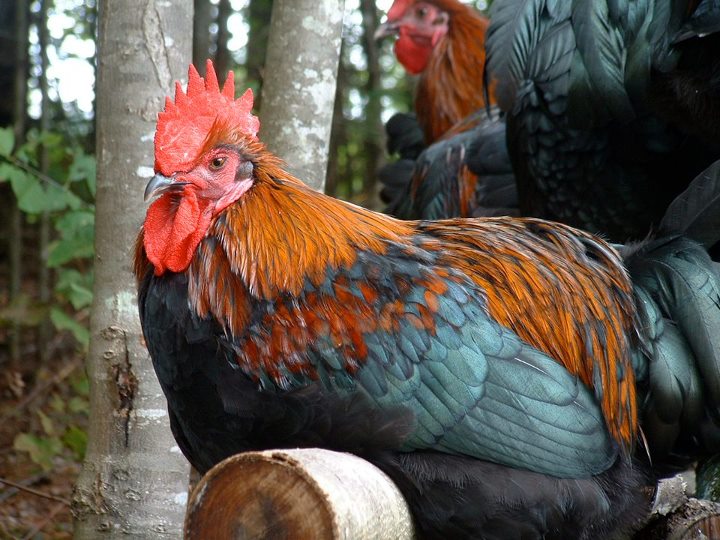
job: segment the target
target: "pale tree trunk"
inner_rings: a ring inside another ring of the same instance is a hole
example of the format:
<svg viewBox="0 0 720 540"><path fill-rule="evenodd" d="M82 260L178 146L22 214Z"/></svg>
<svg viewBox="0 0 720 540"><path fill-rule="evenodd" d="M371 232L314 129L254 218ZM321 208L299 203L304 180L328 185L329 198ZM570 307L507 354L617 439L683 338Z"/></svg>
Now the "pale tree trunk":
<svg viewBox="0 0 720 540"><path fill-rule="evenodd" d="M272 151L286 162L290 172L315 189L322 190L325 182L342 27L344 0L274 0L273 5L263 84L260 137Z"/></svg>
<svg viewBox="0 0 720 540"><path fill-rule="evenodd" d="M345 54L346 45L344 39L340 53L340 58L338 70L330 140L328 164L326 176L325 193L336 197L341 176L339 157L339 152L341 147L347 144L347 131L343 105L345 98L345 89L347 85L347 70L345 66ZM344 180L348 179L343 176Z"/></svg>
<svg viewBox="0 0 720 540"><path fill-rule="evenodd" d="M117 538L180 538L186 501L189 467L170 433L166 403L156 379L139 324L135 281L132 271L134 241L145 213L142 190L152 173L154 125L166 95L173 95L173 80L185 78L191 54L192 0L174 2L115 0L100 3L99 23L97 105L97 149L98 171L96 203L96 250L94 296L91 318L91 340L87 368L90 384L90 419L87 455L73 498L76 539Z"/></svg>

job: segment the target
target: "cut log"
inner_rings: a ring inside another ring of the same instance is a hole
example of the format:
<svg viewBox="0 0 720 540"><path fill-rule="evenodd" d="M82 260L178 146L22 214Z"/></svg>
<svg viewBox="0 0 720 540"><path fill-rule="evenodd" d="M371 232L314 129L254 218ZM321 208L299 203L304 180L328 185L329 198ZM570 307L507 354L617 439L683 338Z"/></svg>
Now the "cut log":
<svg viewBox="0 0 720 540"><path fill-rule="evenodd" d="M720 537L720 505L711 501L688 497L687 488L684 477L678 476L659 482L652 511L645 526L635 535L634 540L712 540Z"/></svg>
<svg viewBox="0 0 720 540"><path fill-rule="evenodd" d="M320 449L297 449L246 453L233 456L218 464L205 475L192 493L185 522L185 538L192 540L220 538L246 539L276 538L353 539L375 539L380 538L413 539L413 525L407 505L399 491L388 477L373 465L353 455Z"/></svg>

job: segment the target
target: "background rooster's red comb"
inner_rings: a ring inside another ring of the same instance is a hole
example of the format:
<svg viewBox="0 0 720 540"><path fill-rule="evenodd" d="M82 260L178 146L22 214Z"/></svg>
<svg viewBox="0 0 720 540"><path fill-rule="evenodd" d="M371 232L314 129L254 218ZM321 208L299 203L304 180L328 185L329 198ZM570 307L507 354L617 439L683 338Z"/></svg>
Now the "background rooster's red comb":
<svg viewBox="0 0 720 540"><path fill-rule="evenodd" d="M404 15L406 11L414 2L414 0L395 0L393 4L390 8L387 14L387 18L389 22L391 22L400 19Z"/></svg>
<svg viewBox="0 0 720 540"><path fill-rule="evenodd" d="M180 83L176 82L175 101L167 97L164 111L159 113L155 140L155 170L167 176L175 172L189 170L193 165L210 131L217 119L223 120L226 125L230 125L254 139L259 129L259 119L250 113L253 105L253 94L249 88L239 99L234 99L235 89L233 71L229 72L224 87L220 90L212 60L208 60L206 66L206 79L202 78L192 64L189 66L187 92L183 92Z"/></svg>

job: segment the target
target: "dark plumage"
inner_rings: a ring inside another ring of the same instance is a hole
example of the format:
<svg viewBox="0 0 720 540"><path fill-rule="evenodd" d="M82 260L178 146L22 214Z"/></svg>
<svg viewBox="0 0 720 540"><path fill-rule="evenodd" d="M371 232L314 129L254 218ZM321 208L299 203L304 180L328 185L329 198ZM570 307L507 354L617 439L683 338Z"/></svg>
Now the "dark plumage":
<svg viewBox="0 0 720 540"><path fill-rule="evenodd" d="M494 107L493 88L488 90L482 82L485 58L484 39L488 21L471 7L456 0L396 0L388 13L388 20L378 30L379 35L400 34L394 47L398 60L412 73L420 73L414 105L418 120L415 115L397 114L386 124L389 154L398 154L400 159L380 169L381 197L388 205L385 212L403 219L440 219L444 218L510 215L517 214L517 200L515 184L506 150L504 119Z"/></svg>
<svg viewBox="0 0 720 540"><path fill-rule="evenodd" d="M544 0L497 0L491 5L491 23L487 37L487 77L494 82L498 103L507 114L507 142L518 186L521 213L560 221L605 235L617 242L643 238L656 229L669 203L688 186L691 180L720 156L720 36L717 32L720 6L712 0L669 0L552 2Z"/></svg>
<svg viewBox="0 0 720 540"><path fill-rule="evenodd" d="M389 151L396 150L401 158L380 170L379 177L384 187L380 196L389 203L384 212L402 219L441 219L451 217L489 217L507 215L517 215L517 193L505 142L505 123L497 108L479 111L457 126L458 133L451 134L429 146L417 155L416 139L411 136L418 133L407 119L402 123L405 130L401 132L390 122L401 117L396 114L388 124ZM408 149L408 142L414 143Z"/></svg>

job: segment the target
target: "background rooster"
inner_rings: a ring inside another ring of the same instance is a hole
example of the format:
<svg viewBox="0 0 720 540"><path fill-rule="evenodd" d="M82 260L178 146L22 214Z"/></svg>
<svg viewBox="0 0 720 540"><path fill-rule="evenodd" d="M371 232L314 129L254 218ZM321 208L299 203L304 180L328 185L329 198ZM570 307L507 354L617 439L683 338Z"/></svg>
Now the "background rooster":
<svg viewBox="0 0 720 540"><path fill-rule="evenodd" d="M521 213L560 221L606 235L618 242L645 237L660 221L669 203L702 171L720 155L720 4L711 0L642 0L631 2L580 0L569 2L549 2L545 0L495 0L491 7L491 25L487 35L488 73L501 108L507 112L508 147L518 185Z"/></svg>
<svg viewBox="0 0 720 540"><path fill-rule="evenodd" d="M401 158L380 171L379 176L382 185L381 198L389 203L386 212L405 219L437 219L446 217L503 215L514 212L517 205L515 184L505 146L505 126L498 109L492 106L495 100L492 88L485 96L483 76L485 61L484 38L489 22L469 6L455 0L396 0L388 11L387 21L378 28L376 37L397 36L394 49L398 59L408 72L419 75L415 98L415 115L397 113L386 125L389 152Z"/></svg>
<svg viewBox="0 0 720 540"><path fill-rule="evenodd" d="M673 433L657 425L667 455L682 437L699 439L699 425L719 404L717 334L710 331L720 318L720 283L702 246L680 236L635 248L631 262L643 280L634 287L618 253L601 239L560 224L532 219L497 218L407 223L319 194L288 174L257 139L258 120L250 114L252 94L235 99L231 72L221 92L210 62L205 82L191 66L187 94L179 87L159 117L155 141L156 175L146 187L146 198L154 197L137 243L135 269L139 282L139 308L145 338L167 400L174 434L187 459L201 472L234 452L279 447L316 446L355 453L378 465L398 484L409 504L421 536L446 538L473 535L488 538L599 538L629 528L646 509L644 468L630 459L638 434L637 415L661 417L668 398L685 414ZM668 223L681 228L690 221L681 208ZM670 329L663 321L670 316L687 316L686 322ZM678 372L685 378L664 384Z"/></svg>

